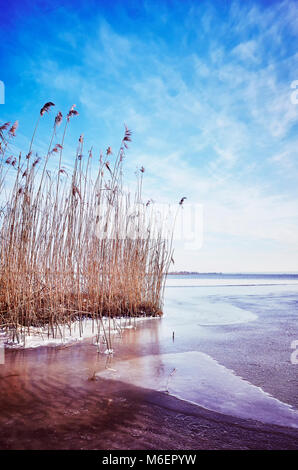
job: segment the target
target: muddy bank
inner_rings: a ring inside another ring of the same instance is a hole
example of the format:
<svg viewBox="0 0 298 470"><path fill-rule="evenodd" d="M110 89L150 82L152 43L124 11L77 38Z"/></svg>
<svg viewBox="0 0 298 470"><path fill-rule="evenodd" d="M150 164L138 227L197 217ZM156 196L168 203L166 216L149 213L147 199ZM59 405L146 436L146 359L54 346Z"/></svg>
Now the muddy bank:
<svg viewBox="0 0 298 470"><path fill-rule="evenodd" d="M0 379L4 389L11 388L14 394L14 400L5 400L5 395L1 393L0 449L171 449L297 449L298 432L290 429L242 420L211 412L161 393L107 381L85 380L84 387L75 387L63 386L57 381L46 387L42 381L31 393L19 387L17 375Z"/></svg>

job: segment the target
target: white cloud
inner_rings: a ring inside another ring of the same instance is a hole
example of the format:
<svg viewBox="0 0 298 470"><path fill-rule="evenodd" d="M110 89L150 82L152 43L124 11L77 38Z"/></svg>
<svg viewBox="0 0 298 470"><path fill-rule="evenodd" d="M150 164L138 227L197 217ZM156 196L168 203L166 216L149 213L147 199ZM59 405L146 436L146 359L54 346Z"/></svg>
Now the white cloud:
<svg viewBox="0 0 298 470"><path fill-rule="evenodd" d="M298 236L298 228L296 204L297 191L288 192L284 182L277 187L271 172L280 172L285 180L291 179L296 168L296 143L290 135L294 125L298 123L298 107L293 105L290 100L292 76L298 65L298 54L287 54L285 35L290 28L292 35L296 35L297 7L294 2L282 2L269 9L257 4L252 6L234 1L227 20L214 29L214 23L217 18L215 9L209 5L204 14L194 6L185 19L186 25L195 29L199 47L185 48L183 54L169 51L160 40L136 38L133 32L119 33L103 20L98 20L95 34L85 34L80 49L80 65L70 67L47 56L39 70L34 73L42 84L51 83L52 87L61 92L77 94L82 108L90 118L86 123L98 140L111 139L124 120L133 130L134 140L126 164L130 172L139 164L146 168L144 185L147 198L172 202L186 195L189 202L204 202L206 209L206 237L229 237L238 243L245 239L251 248L267 240L273 243L294 247ZM64 37L69 47L77 48L79 43L68 34ZM221 251L219 242L216 255L226 266L228 258ZM164 23L170 19L164 7ZM186 36L181 38L181 44L187 44ZM206 34L206 51L202 46ZM229 34L229 41L222 40Z"/></svg>
<svg viewBox="0 0 298 470"><path fill-rule="evenodd" d="M232 51L232 53L242 61L247 62L245 61L250 61L258 63L262 60L259 56L258 45L256 41L255 40L251 40L238 44Z"/></svg>

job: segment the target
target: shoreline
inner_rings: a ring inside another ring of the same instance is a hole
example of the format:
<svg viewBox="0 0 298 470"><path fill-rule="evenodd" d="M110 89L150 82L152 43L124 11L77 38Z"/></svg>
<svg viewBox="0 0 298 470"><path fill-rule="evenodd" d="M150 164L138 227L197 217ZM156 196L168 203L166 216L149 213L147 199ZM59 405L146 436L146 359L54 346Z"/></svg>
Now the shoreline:
<svg viewBox="0 0 298 470"><path fill-rule="evenodd" d="M60 414L62 401L65 406L61 417L53 398L49 396L47 404L39 401L34 412L20 413L12 427L9 417L9 410L5 410L6 420L1 419L0 449L69 450L75 449L118 450L177 450L182 449L187 450L252 449L256 450L275 449L297 449L298 431L290 428L265 424L255 421L241 419L213 412L164 393L122 384L88 379L86 392L67 389L66 396L60 396ZM96 391L103 388L105 393L97 395ZM36 419L36 415L43 418L41 423ZM51 413L46 409L53 404Z"/></svg>
<svg viewBox="0 0 298 470"><path fill-rule="evenodd" d="M56 335L48 335L49 329L47 325L43 327L29 327L30 335L27 331L23 336L22 342L12 341L6 333L0 328L0 339L3 343L5 348L18 350L42 348L45 347L57 347L70 346L86 340L93 339L93 344L99 346L105 342L96 341L99 337L104 338L105 334L114 336L122 334L124 330L128 329L135 328L137 323L147 320L160 319L161 316L152 315L154 316L145 315L143 316L126 316L114 318L103 317L99 323L97 319L85 318L81 320L74 320L71 325L65 324L60 324L58 329L55 325ZM111 324L109 327L109 320Z"/></svg>
<svg viewBox="0 0 298 470"><path fill-rule="evenodd" d="M191 311L191 303L183 304L188 317L181 317L181 308L171 288L167 295L167 314L157 323L155 318L148 318L142 327L125 329L122 336L114 335L115 356L99 354L90 340L76 342L70 347L41 347L34 349L8 349L4 364L0 369L0 449L83 449L120 450L235 449L298 449L298 429L233 416L214 411L162 392L140 387L135 384L100 377L98 373L105 369L118 369L118 362L153 355L160 357L160 367L168 367L163 358L165 354L182 353L192 350L206 354L239 377L285 403L297 408L296 367L290 363L290 344L297 331L295 309L298 293L276 291L276 295L268 294L268 289L256 292L236 292L230 289L224 298L211 297L209 302L224 313L231 314L233 307L255 312L258 318L246 323L201 326L202 311ZM192 381L194 385L201 375L198 367ZM188 328L194 317L194 327ZM226 302L227 307L224 311L224 305L218 300ZM168 296L173 293L172 305ZM152 373L152 366L146 373ZM175 341L171 334L175 331Z"/></svg>

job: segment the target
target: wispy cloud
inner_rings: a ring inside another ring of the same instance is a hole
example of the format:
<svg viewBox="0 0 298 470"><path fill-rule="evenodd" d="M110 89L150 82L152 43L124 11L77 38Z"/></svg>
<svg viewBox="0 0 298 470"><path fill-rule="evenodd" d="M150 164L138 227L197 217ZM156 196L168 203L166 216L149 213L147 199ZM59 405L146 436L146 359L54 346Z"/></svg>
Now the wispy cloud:
<svg viewBox="0 0 298 470"><path fill-rule="evenodd" d="M225 6L220 2L173 2L171 10L165 1L161 10L154 1L141 2L136 10L114 4L113 16L105 7L104 2L92 3L92 8L78 12L70 7L61 12L51 11L42 23L51 38L39 36L39 42L31 46L31 53L19 57L9 66L27 69L23 79L26 84L26 101L19 92L25 114L33 112L26 102L38 98L54 99L64 110L75 101L80 109L80 120L72 125L71 138L82 131L91 145L98 150L109 146L116 147L121 137L124 121L132 128L134 140L126 164L128 176L140 165L145 165L145 194L157 200L172 202L188 195L188 202L202 202L206 207L205 227L206 237L212 240L216 237L215 255L226 267L228 259L221 251L220 236L224 247L228 236L236 249L240 249L239 268L248 261L248 250L259 247L267 240L282 252L287 247L294 247L298 232L295 176L298 170L297 157L298 136L295 131L298 121L298 107L290 101L291 81L297 78L298 55L295 48L298 29L298 7L295 1L273 2L270 8L263 2L233 2ZM203 269L209 265L203 253L193 254L191 265L204 261ZM24 51L37 29L36 20L32 20L32 33L24 36ZM62 16L67 14L67 21L61 25ZM4 111L8 115L9 102Z"/></svg>

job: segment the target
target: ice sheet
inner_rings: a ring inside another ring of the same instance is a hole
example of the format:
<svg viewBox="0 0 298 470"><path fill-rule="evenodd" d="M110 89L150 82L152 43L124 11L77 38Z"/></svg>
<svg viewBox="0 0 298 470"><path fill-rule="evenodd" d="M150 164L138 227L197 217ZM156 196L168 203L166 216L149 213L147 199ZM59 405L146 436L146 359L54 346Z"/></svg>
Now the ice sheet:
<svg viewBox="0 0 298 470"><path fill-rule="evenodd" d="M292 286L298 286L298 279L287 279L279 278L281 279L263 278L246 278L242 277L234 278L224 278L222 279L218 277L210 278L206 278L186 276L182 278L168 276L165 284L169 287L199 287L232 286L283 286L287 285Z"/></svg>
<svg viewBox="0 0 298 470"><path fill-rule="evenodd" d="M119 362L113 362L113 370L106 370L96 373L98 377L126 382L137 386L167 392L181 399L197 404L207 409L225 414L283 426L298 428L298 412L289 405L278 400L266 393L260 388L255 386L235 375L233 371L226 368L204 353L195 351L157 355L150 355Z"/></svg>
<svg viewBox="0 0 298 470"><path fill-rule="evenodd" d="M136 328L136 324L141 324L145 321L154 319L159 317L132 317L128 318L111 319L110 324L108 318L103 318L101 322L97 322L90 319L84 319L80 321L75 321L71 323L71 328L67 325L54 326L54 333L46 327L30 327L30 329L20 335L19 341L10 339L6 333L0 329L0 342L4 343L6 348L24 349L35 348L43 346L59 346L71 343L79 342L88 339L94 339L97 343L98 339L98 334L102 343L104 336L104 329L108 334L109 328L112 336L120 334L123 330ZM113 351L108 348L107 351Z"/></svg>
<svg viewBox="0 0 298 470"><path fill-rule="evenodd" d="M190 288L182 287L177 291L174 289L167 289L166 294L165 313L169 316L176 316L180 315L187 316L187 319L190 315L193 319L189 324L204 326L213 325L225 325L243 323L253 321L257 319L257 315L253 313L248 309L244 309L233 305L229 302L215 301L209 296L200 295L197 288Z"/></svg>

